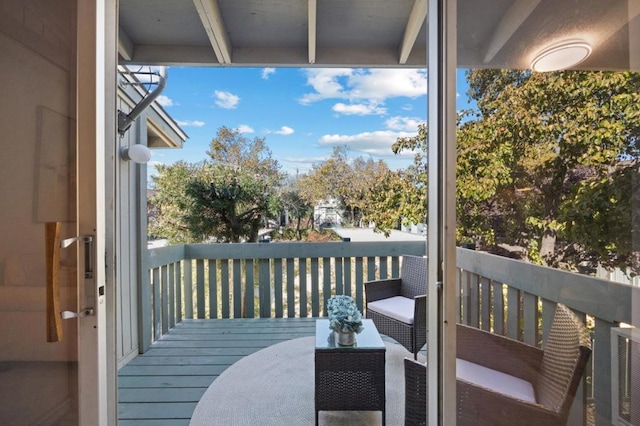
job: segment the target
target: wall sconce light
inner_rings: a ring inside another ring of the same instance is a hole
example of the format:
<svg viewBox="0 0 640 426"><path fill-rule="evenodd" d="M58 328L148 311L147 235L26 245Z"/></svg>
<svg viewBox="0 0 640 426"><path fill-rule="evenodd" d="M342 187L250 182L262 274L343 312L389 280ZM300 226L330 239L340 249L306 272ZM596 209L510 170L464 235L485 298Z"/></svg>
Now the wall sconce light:
<svg viewBox="0 0 640 426"><path fill-rule="evenodd" d="M570 68L584 61L590 54L592 50L588 43L581 40L568 40L551 46L538 53L531 63L531 67L534 71L541 72L555 71Z"/></svg>
<svg viewBox="0 0 640 426"><path fill-rule="evenodd" d="M128 161L132 161L139 164L145 164L150 160L151 156L151 150L145 146L139 144L135 144L130 147L122 147L120 151L120 155L122 159Z"/></svg>

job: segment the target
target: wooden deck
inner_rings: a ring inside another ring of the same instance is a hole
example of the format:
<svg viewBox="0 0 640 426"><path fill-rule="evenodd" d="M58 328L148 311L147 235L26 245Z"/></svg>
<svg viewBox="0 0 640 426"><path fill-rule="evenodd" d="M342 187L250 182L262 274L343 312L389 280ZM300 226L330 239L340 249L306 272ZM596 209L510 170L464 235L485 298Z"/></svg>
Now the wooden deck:
<svg viewBox="0 0 640 426"><path fill-rule="evenodd" d="M277 318L271 319L228 319L206 320L184 320L160 339L144 354L137 357L118 372L118 409L119 425L127 426L138 425L170 426L187 425L198 401L211 383L229 366L243 357L274 344L298 337L315 335L315 318Z"/></svg>

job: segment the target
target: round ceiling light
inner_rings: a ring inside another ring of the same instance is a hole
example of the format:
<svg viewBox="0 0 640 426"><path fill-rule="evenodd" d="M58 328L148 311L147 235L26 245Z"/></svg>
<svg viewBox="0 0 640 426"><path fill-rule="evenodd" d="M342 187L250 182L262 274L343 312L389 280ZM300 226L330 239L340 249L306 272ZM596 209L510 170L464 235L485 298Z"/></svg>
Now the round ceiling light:
<svg viewBox="0 0 640 426"><path fill-rule="evenodd" d="M591 47L587 42L572 40L553 45L540 52L532 61L531 67L534 71L543 72L562 70L575 66L585 60L591 54Z"/></svg>

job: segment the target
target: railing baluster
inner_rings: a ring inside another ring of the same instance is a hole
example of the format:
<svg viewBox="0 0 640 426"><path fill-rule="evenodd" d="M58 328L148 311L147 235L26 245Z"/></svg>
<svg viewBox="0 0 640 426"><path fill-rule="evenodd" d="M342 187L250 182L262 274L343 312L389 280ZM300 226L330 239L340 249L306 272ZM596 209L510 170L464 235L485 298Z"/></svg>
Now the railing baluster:
<svg viewBox="0 0 640 426"><path fill-rule="evenodd" d="M296 317L295 292L295 259L291 258L286 258L287 284L287 313L288 317Z"/></svg>
<svg viewBox="0 0 640 426"><path fill-rule="evenodd" d="M376 272L375 257L367 257L367 280L369 281L376 280Z"/></svg>
<svg viewBox="0 0 640 426"><path fill-rule="evenodd" d="M529 293L523 293L523 341L528 344L538 346L538 304L537 297Z"/></svg>
<svg viewBox="0 0 640 426"><path fill-rule="evenodd" d="M355 275L356 286L355 290L356 294L355 300L358 307L362 312L364 308L364 302L363 297L364 290L363 257L356 257L355 262L355 271L356 277Z"/></svg>
<svg viewBox="0 0 640 426"><path fill-rule="evenodd" d="M618 325L596 317L595 323L593 360L594 371L593 378L594 394L596 409L596 426L611 424L611 393L612 379L609 373L611 369L611 352L610 348L611 342L611 328Z"/></svg>
<svg viewBox="0 0 640 426"><path fill-rule="evenodd" d="M161 306L160 285L161 287L160 278L160 268L153 268L153 278L152 282L153 288L153 332L154 340L158 340L162 336L161 327Z"/></svg>
<svg viewBox="0 0 640 426"><path fill-rule="evenodd" d="M344 257L343 260L344 282L344 294L351 296L353 295L352 282L352 266L351 257Z"/></svg>
<svg viewBox="0 0 640 426"><path fill-rule="evenodd" d="M312 317L320 317L320 302L319 279L319 265L318 258L313 257L315 258L311 258L311 283L312 305Z"/></svg>
<svg viewBox="0 0 640 426"><path fill-rule="evenodd" d="M233 259L233 307L234 305L233 314L233 318L242 318L242 280L241 265L243 261L239 259Z"/></svg>
<svg viewBox="0 0 640 426"><path fill-rule="evenodd" d="M176 322L182 321L183 317L183 287L182 266L182 262L177 262L176 265Z"/></svg>
<svg viewBox="0 0 640 426"><path fill-rule="evenodd" d="M520 339L520 292L512 287L508 287L507 294L507 336L508 336L514 339Z"/></svg>
<svg viewBox="0 0 640 426"><path fill-rule="evenodd" d="M481 303L480 309L481 319L481 325L482 329L486 331L490 331L491 327L490 321L491 315L491 283L489 279L485 277L480 277L480 297Z"/></svg>
<svg viewBox="0 0 640 426"><path fill-rule="evenodd" d="M462 270L458 268L459 271L461 271L460 275L460 287L461 309L461 315L460 319L464 325L465 324L470 325L471 311L471 299L470 295L471 281L471 273L468 271Z"/></svg>
<svg viewBox="0 0 640 426"><path fill-rule="evenodd" d="M470 274L469 287L469 313L468 324L474 327L479 327L480 315L479 309L480 305L479 285L479 276L476 274Z"/></svg>
<svg viewBox="0 0 640 426"><path fill-rule="evenodd" d="M231 315L230 312L231 299L230 290L229 261L226 258L221 261L221 304L222 318L230 318Z"/></svg>
<svg viewBox="0 0 640 426"><path fill-rule="evenodd" d="M161 314L162 318L161 322L162 330L162 334L165 334L169 330L168 311L169 302L168 293L168 268L166 264L165 266L161 267L161 299L162 305Z"/></svg>
<svg viewBox="0 0 640 426"><path fill-rule="evenodd" d="M175 319L175 262L168 265L169 270L168 271L168 314L169 328L173 328L176 322Z"/></svg>
<svg viewBox="0 0 640 426"><path fill-rule="evenodd" d="M217 261L214 259L208 259L209 293L209 318L214 318L214 319L218 317L218 297L217 274Z"/></svg>
<svg viewBox="0 0 640 426"><path fill-rule="evenodd" d="M327 315L326 311L326 307L328 299L332 296L331 267L330 260L331 260L328 256L323 259L323 290L322 311L322 315L325 316Z"/></svg>
<svg viewBox="0 0 640 426"><path fill-rule="evenodd" d="M380 268L379 269L379 275L380 279L385 279L389 278L388 275L388 258L385 256L381 256L379 259Z"/></svg>
<svg viewBox="0 0 640 426"><path fill-rule="evenodd" d="M184 290L185 312L185 318L189 319L193 319L193 292L192 269L192 260L188 259L184 261Z"/></svg>
<svg viewBox="0 0 640 426"><path fill-rule="evenodd" d="M279 318L283 317L283 277L282 258L276 258L273 263L274 275L274 288L275 310L275 317Z"/></svg>
<svg viewBox="0 0 640 426"><path fill-rule="evenodd" d="M243 318L255 318L255 291L254 270L255 264L254 259L245 259L245 289L243 307ZM260 288L259 293L260 295Z"/></svg>
<svg viewBox="0 0 640 426"><path fill-rule="evenodd" d="M307 258L299 258L299 266L300 286L299 290L300 298L300 317L308 317L307 298Z"/></svg>
<svg viewBox="0 0 640 426"><path fill-rule="evenodd" d="M392 259L391 266L391 270L392 278L396 278L399 277L400 273L400 258L397 256L393 256Z"/></svg>
<svg viewBox="0 0 640 426"><path fill-rule="evenodd" d="M501 282L492 281L493 310L493 332L504 336L504 299L503 286Z"/></svg>
<svg viewBox="0 0 640 426"><path fill-rule="evenodd" d="M204 281L204 262L201 258L196 261L196 293L197 315L197 319L203 319L206 317L205 312L205 294L204 290L205 286Z"/></svg>
<svg viewBox="0 0 640 426"><path fill-rule="evenodd" d="M336 294L345 294L344 287L343 275L343 271L342 258L336 257L334 260L335 276L336 290Z"/></svg>
<svg viewBox="0 0 640 426"><path fill-rule="evenodd" d="M270 318L272 310L271 289L271 282L270 259L259 259L258 263L259 267L259 275L258 277L260 302L259 300L260 312L260 318Z"/></svg>

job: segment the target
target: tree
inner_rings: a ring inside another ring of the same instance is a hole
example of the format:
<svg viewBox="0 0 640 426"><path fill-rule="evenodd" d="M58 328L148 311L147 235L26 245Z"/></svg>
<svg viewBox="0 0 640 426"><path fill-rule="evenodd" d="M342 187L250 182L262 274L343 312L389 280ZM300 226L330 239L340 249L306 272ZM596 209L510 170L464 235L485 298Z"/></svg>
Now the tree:
<svg viewBox="0 0 640 426"><path fill-rule="evenodd" d="M311 172L301 178L301 195L311 204L315 204L323 200L325 201L331 198L337 200L343 216L351 224L362 226L367 214L372 214L371 202L373 189L384 177L389 171L388 167L384 161L376 161L359 157L349 161L347 147L335 147L332 156L326 160L313 166Z"/></svg>
<svg viewBox="0 0 640 426"><path fill-rule="evenodd" d="M466 171L458 167L460 188L460 178L478 180L478 173L486 175L489 165L491 169L490 195L485 199L491 203L484 206L486 222L498 216L502 222L502 237L528 247L531 256L550 266L566 261L567 247L572 246L573 265L592 256L594 252L604 254L603 247L616 248L617 255L610 251L604 260L624 259L631 233L614 233L603 230L604 222L588 221L585 215L575 213L578 208L595 214L608 216L606 222L624 220L631 228L630 207L626 213L619 206L630 206L630 191L621 194L612 189L629 177L621 158L637 159L640 122L640 76L634 73L569 71L542 73L508 70L473 70L466 73L470 86L469 95L478 105L478 116L460 127L458 150L476 146L482 150L473 149L474 156L470 157L459 151L460 162L470 165ZM474 193L458 194L465 201L478 194L475 188ZM474 165L477 156L491 160L481 165ZM602 243L602 234L607 234L608 242ZM577 229L584 235L578 239Z"/></svg>
<svg viewBox="0 0 640 426"><path fill-rule="evenodd" d="M274 199L282 177L277 163L262 138L247 139L237 131L222 127L210 144L210 149L207 153L212 160L194 164L181 162L171 166L160 167L158 176L154 178L157 193L152 201L159 207L159 220L150 227L153 233L169 238L170 243L199 242L211 239L222 242L257 241L259 229L263 226L267 217L273 213Z"/></svg>
<svg viewBox="0 0 640 426"><path fill-rule="evenodd" d="M347 147L335 147L330 157L326 160L320 163L313 165L311 171L300 178L300 194L310 205L315 205L323 201L327 201L333 199L337 200L341 210L346 211L344 203L344 194L346 194L353 180L353 172L348 162Z"/></svg>
<svg viewBox="0 0 640 426"><path fill-rule="evenodd" d="M371 201L367 211L367 216L375 225L376 231L389 235L391 229L396 229L400 223L406 225L426 222L427 208L427 169L426 165L427 147L427 125L421 124L418 128L417 136L398 138L392 147L392 152L397 155L407 151L414 153L413 163L405 170L393 171L387 170L371 187Z"/></svg>
<svg viewBox="0 0 640 426"><path fill-rule="evenodd" d="M196 173L199 166L195 164L188 164L182 160L171 165L156 165L157 175L152 176L152 184L155 194L149 201L156 211L155 215L151 217L148 226L150 234L165 238L172 244L195 242L192 238L185 217L190 200L186 192L187 186Z"/></svg>
<svg viewBox="0 0 640 426"><path fill-rule="evenodd" d="M313 215L313 207L306 199L302 197L300 189L300 179L291 177L282 189L280 196L280 201L282 208L290 218L295 219L295 232L297 241L302 239L302 231L301 224L303 219Z"/></svg>

